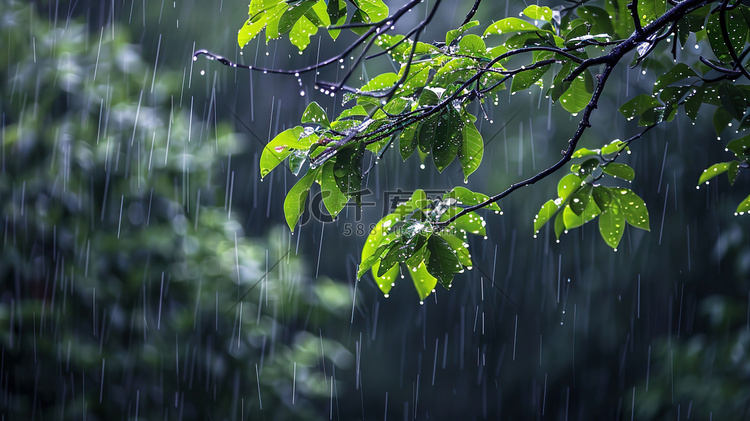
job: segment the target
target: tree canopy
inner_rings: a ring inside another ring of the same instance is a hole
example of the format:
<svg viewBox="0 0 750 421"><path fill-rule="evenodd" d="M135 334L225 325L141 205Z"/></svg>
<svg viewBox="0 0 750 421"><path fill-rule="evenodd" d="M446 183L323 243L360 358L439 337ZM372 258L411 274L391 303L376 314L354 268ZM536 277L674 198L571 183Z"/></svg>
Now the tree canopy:
<svg viewBox="0 0 750 421"><path fill-rule="evenodd" d="M553 7L530 5L517 17L507 17L494 22L480 22L482 1L474 1L461 26L449 29L440 40L424 40L424 33L441 7L441 0L423 6L421 1L411 0L393 11L381 0L326 1L322 0L253 0L237 39L240 48L264 32L266 43L285 36L303 54L320 29L335 40L347 33L351 36L337 54L297 69L263 68L236 63L204 49L195 53L236 68L298 76L329 66L349 67L334 81L316 80L315 89L329 96L340 96L346 107L334 116L316 102L310 102L296 127L282 131L267 144L260 158L261 177L282 165L302 176L286 195L284 213L290 229L295 230L312 186L319 183L327 211L335 217L350 200L360 203L364 174L391 149L397 149L403 161L417 153L423 162L430 159L440 173L457 159L466 181L483 162L485 141L475 125L478 118L486 118L485 106L498 103L503 90L512 94L535 90L579 122L564 143L559 158L532 176L512 183L505 190L489 195L457 186L435 201L418 189L372 229L362 251L358 277L370 271L381 292L388 294L405 265L422 300L439 284L449 289L455 275L473 267L467 234L485 235L485 218L476 212L482 208L501 213L498 202L520 189L552 176L559 177L556 197L543 201L528 229L535 235L549 222L558 241L562 234L595 220L604 243L616 251L627 226L650 231L650 219L646 204L630 187L636 176L635 169L623 162L630 151L629 146L655 127L672 121L680 113L695 121L701 110L712 112L715 131L728 158L694 175L698 186L725 172L732 185L750 158L750 136L743 133L750 125L747 114L750 72L746 67L750 29L750 8L738 1L581 1ZM640 128L631 137L617 132L597 147L580 146L607 86L620 83L613 71L629 66L655 78L652 94L638 94L619 103L620 116ZM381 58L392 62L395 71L376 74L357 87L351 84L356 67ZM736 215L750 211L750 195L736 207ZM699 48L707 54L687 54L684 49ZM414 25L415 13L425 17ZM479 114L468 106L478 103Z"/></svg>

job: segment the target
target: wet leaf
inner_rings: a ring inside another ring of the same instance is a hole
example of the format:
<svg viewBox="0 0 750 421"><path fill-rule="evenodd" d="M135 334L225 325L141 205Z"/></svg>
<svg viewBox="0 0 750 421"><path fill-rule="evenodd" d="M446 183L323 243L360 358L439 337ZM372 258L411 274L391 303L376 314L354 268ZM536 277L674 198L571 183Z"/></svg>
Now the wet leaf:
<svg viewBox="0 0 750 421"><path fill-rule="evenodd" d="M415 137L419 124L415 123L408 126L403 129L399 135L399 148L401 156L404 161L412 155L417 146L417 143Z"/></svg>
<svg viewBox="0 0 750 421"><path fill-rule="evenodd" d="M321 183L321 193L324 204L330 215L335 218L344 207L349 200L349 196L340 190L340 186L334 174L334 162L329 160L323 167L320 181Z"/></svg>
<svg viewBox="0 0 750 421"><path fill-rule="evenodd" d="M291 153L293 149L304 150L308 147L298 141L303 131L302 127L298 126L294 128L286 130L279 134L266 145L262 152L260 160L260 171L261 177L265 177L272 170L286 159Z"/></svg>
<svg viewBox="0 0 750 421"><path fill-rule="evenodd" d="M429 273L424 261L422 261L416 266L411 266L407 264L408 271L419 296L420 300L424 300L434 289L437 284L437 279Z"/></svg>
<svg viewBox="0 0 750 421"><path fill-rule="evenodd" d="M305 204L312 184L319 173L319 169L315 169L307 172L307 174L300 179L288 192L284 202L284 212L287 223L291 231L293 231L297 223L305 208Z"/></svg>
<svg viewBox="0 0 750 421"><path fill-rule="evenodd" d="M567 174L559 181L557 189L558 195L563 203L567 199L569 195L576 191L581 185L583 181L578 175L572 174Z"/></svg>
<svg viewBox="0 0 750 421"><path fill-rule="evenodd" d="M657 80L654 85L654 93L656 93L660 90L665 88L675 82L685 79L690 79L696 77L697 75L694 70L684 63L677 63L674 67L657 78Z"/></svg>
<svg viewBox="0 0 750 421"><path fill-rule="evenodd" d="M628 181L632 181L635 176L635 171L629 166L625 164L617 163L610 163L605 166L602 166L603 172L611 176L623 179Z"/></svg>
<svg viewBox="0 0 750 421"><path fill-rule="evenodd" d="M544 203L538 212L536 217L534 221L534 232L538 233L543 226L557 213L560 208L557 204L555 200L549 200L545 203Z"/></svg>
<svg viewBox="0 0 750 421"><path fill-rule="evenodd" d="M446 45L450 45L451 43L465 32L470 29L480 24L478 20L473 20L469 22L456 29L447 31L445 41Z"/></svg>
<svg viewBox="0 0 750 421"><path fill-rule="evenodd" d="M576 214L580 216L586 208L591 197L593 186L588 184L577 190L571 197L569 201L569 205L571 210Z"/></svg>
<svg viewBox="0 0 750 421"><path fill-rule="evenodd" d="M728 143L726 148L731 151L737 156L740 157L745 156L750 154L750 135L749 135L733 140Z"/></svg>
<svg viewBox="0 0 750 421"><path fill-rule="evenodd" d="M325 111L317 102L313 101L308 105L301 118L301 123L315 124L326 128L330 128L330 123L327 116Z"/></svg>
<svg viewBox="0 0 750 421"><path fill-rule="evenodd" d="M548 22L552 22L552 18L553 14L552 9L546 6L542 7L535 5L530 5L524 9L523 13L530 18L536 20L543 20Z"/></svg>
<svg viewBox="0 0 750 421"><path fill-rule="evenodd" d="M589 200L587 205L583 212L579 215L578 215L572 210L570 206L566 206L561 213L563 217L564 226L566 230L574 229L596 218L599 215L600 211L594 200Z"/></svg>
<svg viewBox="0 0 750 421"><path fill-rule="evenodd" d="M453 274L461 271L463 267L460 261L447 241L438 235L432 235L427 242L427 248L430 254L427 264L428 272L438 280L443 287L449 288L453 279Z"/></svg>
<svg viewBox="0 0 750 421"><path fill-rule="evenodd" d="M370 263L369 257L373 255L379 250L381 254L387 248L389 243L395 238L395 235L386 235L385 231L396 219L396 215L389 215L380 220L371 231L362 249L361 261ZM371 265L373 278L381 291L385 294L388 294L399 272L399 268L395 266L382 276L377 275L379 268L379 262L375 262ZM364 272L357 274L360 276Z"/></svg>
<svg viewBox="0 0 750 421"><path fill-rule="evenodd" d="M440 115L436 129L432 151L435 167L441 172L454 160L459 151L459 148L462 142L462 122L460 114L452 107L450 107Z"/></svg>
<svg viewBox="0 0 750 421"><path fill-rule="evenodd" d="M748 196L739 204L736 210L736 212L742 215L746 213L750 212L750 196Z"/></svg>
<svg viewBox="0 0 750 421"><path fill-rule="evenodd" d="M590 102L593 94L594 86L593 77L588 69L586 70L572 81L571 80L570 86L564 91L559 100L563 108L569 112L575 114L583 110Z"/></svg>
<svg viewBox="0 0 750 421"><path fill-rule="evenodd" d="M731 184L736 176L738 169L738 161L728 161L730 162L725 162L713 164L708 168L704 170L699 179L698 183L699 185L707 182L711 179L723 173L729 171L733 166L734 170L734 176L729 175Z"/></svg>
<svg viewBox="0 0 750 421"><path fill-rule="evenodd" d="M461 132L462 136L462 140L459 152L459 158L462 168L465 181L479 167L483 159L484 147L482 136L475 126L473 122L469 121L465 123Z"/></svg>
<svg viewBox="0 0 750 421"><path fill-rule="evenodd" d="M607 244L615 250L618 246L624 232L625 226L625 216L617 201L612 201L607 208L603 209L599 216L599 230L602 237Z"/></svg>
<svg viewBox="0 0 750 421"><path fill-rule="evenodd" d="M619 206L623 213L627 221L631 226L648 231L650 230L649 215L645 202L636 194L631 190L623 188L611 188L610 191L614 199L619 202Z"/></svg>
<svg viewBox="0 0 750 421"><path fill-rule="evenodd" d="M485 31L483 35L485 37L489 35L498 35L509 34L524 32L529 32L542 31L540 28L528 22L518 18L510 17L496 22L489 26Z"/></svg>
<svg viewBox="0 0 750 421"><path fill-rule="evenodd" d="M641 94L628 101L619 108L620 113L631 121L634 117L639 116L648 110L662 106L661 102L652 96L644 94Z"/></svg>

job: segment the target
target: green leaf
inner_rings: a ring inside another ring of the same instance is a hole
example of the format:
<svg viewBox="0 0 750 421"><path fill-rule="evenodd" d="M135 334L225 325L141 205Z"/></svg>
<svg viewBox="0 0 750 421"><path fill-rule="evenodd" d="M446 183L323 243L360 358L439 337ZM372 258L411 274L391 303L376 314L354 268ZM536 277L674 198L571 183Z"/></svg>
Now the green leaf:
<svg viewBox="0 0 750 421"><path fill-rule="evenodd" d="M468 178L480 165L483 159L484 147L482 136L475 126L474 123L465 118L465 123L461 132L462 136L461 146L459 150L459 158L462 168L464 176L464 181L468 180Z"/></svg>
<svg viewBox="0 0 750 421"><path fill-rule="evenodd" d="M635 171L629 166L625 164L617 163L612 162L606 165L607 166L602 166L603 172L611 176L629 181L633 180L635 176Z"/></svg>
<svg viewBox="0 0 750 421"><path fill-rule="evenodd" d="M595 156L599 154L601 150L595 149L597 150L590 150L586 148L579 148L572 154L572 158L579 158L587 156Z"/></svg>
<svg viewBox="0 0 750 421"><path fill-rule="evenodd" d="M590 33L593 34L612 34L614 31L608 12L605 10L595 6L580 6L575 12L591 26Z"/></svg>
<svg viewBox="0 0 750 421"><path fill-rule="evenodd" d="M572 210L570 206L566 206L562 211L564 225L566 230L574 229L596 218L600 214L600 209L593 200L589 200L587 205L583 212L579 215L578 215Z"/></svg>
<svg viewBox="0 0 750 421"><path fill-rule="evenodd" d="M456 205L471 206L486 202L490 198L486 195L481 193L475 192L460 186L456 186L451 191L444 194L442 199L447 200L452 198L456 200ZM494 202L487 205L486 208L498 212L501 210L497 203Z"/></svg>
<svg viewBox="0 0 750 421"><path fill-rule="evenodd" d="M572 114L576 114L584 109L590 102L593 94L594 86L593 78L589 70L586 70L574 79L570 84L570 85L560 97L560 102L563 108Z"/></svg>
<svg viewBox="0 0 750 421"><path fill-rule="evenodd" d="M399 76L395 73L384 73L377 76L372 79L361 88L361 91L368 92L373 92L386 90L392 87L398 82Z"/></svg>
<svg viewBox="0 0 750 421"><path fill-rule="evenodd" d="M368 15L372 22L379 22L389 17L389 9L387 5L381 0L357 0L358 8Z"/></svg>
<svg viewBox="0 0 750 421"><path fill-rule="evenodd" d="M595 186L592 193L592 197L597 206L601 209L608 208L613 199L609 188L604 186Z"/></svg>
<svg viewBox="0 0 750 421"><path fill-rule="evenodd" d="M286 9L286 5L280 0L273 0L267 4L263 4L254 9L251 3L249 18L238 32L238 43L241 48L245 46L250 41L256 37L270 22L276 22Z"/></svg>
<svg viewBox="0 0 750 421"><path fill-rule="evenodd" d="M307 172L307 174L298 181L289 191L284 202L284 211L287 224L292 232L304 210L309 191L319 172L319 169L315 169Z"/></svg>
<svg viewBox="0 0 750 421"><path fill-rule="evenodd" d="M530 18L536 20L543 20L548 22L552 22L552 18L553 14L552 9L546 6L542 7L536 5L532 5L525 8L523 13Z"/></svg>
<svg viewBox="0 0 750 421"><path fill-rule="evenodd" d="M738 170L738 161L730 161L728 162L717 163L704 170L699 179L698 185L706 183L711 179L723 173L729 171L733 163L735 169ZM732 176L730 176L730 180L732 180Z"/></svg>
<svg viewBox="0 0 750 421"><path fill-rule="evenodd" d="M593 186L589 184L581 187L576 192L572 194L569 203L570 209L576 214L580 216L586 208L591 198Z"/></svg>
<svg viewBox="0 0 750 421"><path fill-rule="evenodd" d="M460 217L455 221L453 222L452 226L459 230L463 230L468 233L485 236L486 234L485 224L484 218L480 216L474 212L470 212Z"/></svg>
<svg viewBox="0 0 750 421"><path fill-rule="evenodd" d="M555 217L554 226L555 233L557 241L559 242L560 236L565 232L564 213L565 212L558 212L557 216Z"/></svg>
<svg viewBox="0 0 750 421"><path fill-rule="evenodd" d="M650 230L649 217L648 211L645 202L636 194L631 190L623 188L611 188L610 191L613 197L619 201L619 205L627 221L631 226L648 231Z"/></svg>
<svg viewBox="0 0 750 421"><path fill-rule="evenodd" d="M722 83L719 87L719 92L721 103L724 108L732 117L738 121L741 121L747 108L747 101L745 95L740 89L729 83Z"/></svg>
<svg viewBox="0 0 750 421"><path fill-rule="evenodd" d="M537 68L524 71L517 74L512 78L511 92L515 92L522 91L527 89L535 83L550 69L550 65L546 65Z"/></svg>
<svg viewBox="0 0 750 421"><path fill-rule="evenodd" d="M347 146L339 150L334 163L333 172L339 191L347 195L354 197L357 205L361 205L362 163L364 152L363 144Z"/></svg>
<svg viewBox="0 0 750 421"><path fill-rule="evenodd" d="M290 31L298 21L313 5L318 0L302 0L289 5L280 18L278 24L278 30L279 34L284 34Z"/></svg>
<svg viewBox="0 0 750 421"><path fill-rule="evenodd" d="M726 149L733 152L738 157L750 155L750 135L749 135L730 141L727 145Z"/></svg>
<svg viewBox="0 0 750 421"><path fill-rule="evenodd" d="M583 179L587 176L591 174L599 167L600 163L599 159L595 158L590 158L585 161L581 164L575 164L571 166L571 172L577 175Z"/></svg>
<svg viewBox="0 0 750 421"><path fill-rule="evenodd" d="M297 140L303 132L301 125L293 128L285 130L269 142L263 149L260 160L260 171L261 177L265 177L272 170L286 159L291 153L293 149L303 150L308 148Z"/></svg>
<svg viewBox="0 0 750 421"><path fill-rule="evenodd" d="M748 35L748 25L740 9L738 8L726 11L726 29L730 39L730 43L738 56L740 55L746 42ZM706 24L706 32L707 38L716 57L723 62L730 63L732 59L722 33L720 22L720 11L710 15Z"/></svg>
<svg viewBox="0 0 750 421"><path fill-rule="evenodd" d="M326 10L329 16L329 20L333 26L340 26L345 24L347 15L346 8L346 4L344 0L329 0L327 5ZM328 31L331 38L335 40L339 35L341 31L340 29L329 29Z"/></svg>
<svg viewBox="0 0 750 421"><path fill-rule="evenodd" d="M403 129L399 135L399 148L401 156L404 161L412 155L417 146L417 143L415 137L419 124L411 124Z"/></svg>
<svg viewBox="0 0 750 421"><path fill-rule="evenodd" d="M624 142L618 139L616 139L601 148L601 155L608 155L613 153L617 153L623 150L623 147L625 148L624 150L628 150L628 149Z"/></svg>
<svg viewBox="0 0 750 421"><path fill-rule="evenodd" d="M371 256L375 254L377 250L383 251L388 247L389 243L395 239L395 235L386 235L384 225L390 226L396 218L394 215L389 215L380 220L371 231L362 249L362 255L361 259L364 263ZM372 266L372 274L375 281L381 291L387 295L391 289L394 282L399 272L398 266L395 266L381 277L377 275L379 268L379 262L375 262Z"/></svg>
<svg viewBox="0 0 750 421"><path fill-rule="evenodd" d="M555 200L549 200L545 203L544 203L534 219L534 232L538 233L543 226L557 213L560 208Z"/></svg>
<svg viewBox="0 0 750 421"><path fill-rule="evenodd" d="M487 56L487 48L483 39L477 35L469 34L462 37L458 44L459 50L459 54L463 54L472 56L477 57L483 57Z"/></svg>
<svg viewBox="0 0 750 421"><path fill-rule="evenodd" d="M483 34L484 37L491 35L503 35L501 34L542 31L541 29L530 23L521 19L513 17L509 17L496 22L488 27Z"/></svg>
<svg viewBox="0 0 750 421"><path fill-rule="evenodd" d="M448 243L458 259L460 263L470 269L473 264L469 250L464 246L465 240L450 234L441 233L440 236L443 239Z"/></svg>
<svg viewBox="0 0 750 421"><path fill-rule="evenodd" d="M567 199L569 195L576 191L581 185L583 181L578 175L572 174L567 174L559 181L557 189L558 195L563 203Z"/></svg>
<svg viewBox="0 0 750 421"><path fill-rule="evenodd" d="M401 258L403 244L401 238L396 238L396 239L388 243L388 247L382 256L379 267L376 273L377 276L382 277L395 267L398 267L398 263L403 260Z"/></svg>
<svg viewBox="0 0 750 421"><path fill-rule="evenodd" d="M602 210L599 216L599 230L602 237L609 246L616 250L624 232L625 226L625 216L617 201L612 201L608 207Z"/></svg>
<svg viewBox="0 0 750 421"><path fill-rule="evenodd" d="M717 135L720 135L724 128L726 128L733 118L732 115L724 108L720 107L715 110L713 117L713 126Z"/></svg>
<svg viewBox="0 0 750 421"><path fill-rule="evenodd" d="M463 267L460 261L447 241L438 235L432 235L427 242L427 248L430 254L427 264L427 271L438 280L444 288L450 288L453 278L453 274L461 271Z"/></svg>
<svg viewBox="0 0 750 421"><path fill-rule="evenodd" d="M740 215L742 215L748 212L750 212L750 196L748 196L739 204L736 210L736 212Z"/></svg>
<svg viewBox="0 0 750 421"><path fill-rule="evenodd" d="M417 137L420 150L424 153L429 153L432 149L434 143L437 130L437 127L440 116L438 114L434 114L429 117L421 124Z"/></svg>
<svg viewBox="0 0 750 421"><path fill-rule="evenodd" d="M662 106L660 101L652 96L644 94L641 94L628 101L619 108L620 113L629 121L636 117L653 108Z"/></svg>
<svg viewBox="0 0 750 421"><path fill-rule="evenodd" d="M323 109L317 102L313 101L308 105L301 118L301 123L306 123L319 125L326 128L330 128L330 123L327 116L325 111Z"/></svg>
<svg viewBox="0 0 750 421"><path fill-rule="evenodd" d="M462 122L461 115L452 107L450 107L440 115L435 133L435 138L432 149L434 163L439 172L442 172L455 158L458 153L462 140Z"/></svg>
<svg viewBox="0 0 750 421"><path fill-rule="evenodd" d="M553 82L548 91L548 94L553 102L557 102L562 95L570 86L570 82L565 82L565 78L569 75L573 68L573 61L566 61L558 72L553 79Z"/></svg>
<svg viewBox="0 0 750 421"><path fill-rule="evenodd" d="M688 95L684 102L684 109L687 116L692 120L696 120L698 115L699 110L703 102L703 94L702 90L694 89L692 93Z"/></svg>
<svg viewBox="0 0 750 421"><path fill-rule="evenodd" d="M677 63L674 67L657 78L657 80L654 86L654 93L655 93L678 81L685 79L689 79L697 76L694 70L684 63Z"/></svg>
<svg viewBox="0 0 750 421"><path fill-rule="evenodd" d="M437 284L437 279L429 273L424 261L421 261L418 266L411 266L407 263L408 270L419 296L420 300L424 300L434 289Z"/></svg>
<svg viewBox="0 0 750 421"><path fill-rule="evenodd" d="M666 11L666 0L638 0L638 13L642 26L645 26L662 16Z"/></svg>
<svg viewBox="0 0 750 421"><path fill-rule="evenodd" d="M335 218L344 207L349 200L349 196L340 190L339 185L336 180L334 173L334 161L328 160L323 167L321 177L321 191L323 202L330 215Z"/></svg>
<svg viewBox="0 0 750 421"><path fill-rule="evenodd" d="M446 38L445 42L447 46L453 43L453 41L463 34L463 33L472 28L479 25L479 21L474 20L469 22L456 29L451 30L446 33Z"/></svg>
<svg viewBox="0 0 750 421"><path fill-rule="evenodd" d="M311 36L316 34L318 30L318 26L314 24L306 17L302 16L293 26L289 33L289 39L291 43L297 47L299 51L303 51L310 43Z"/></svg>
<svg viewBox="0 0 750 421"><path fill-rule="evenodd" d="M612 15L612 24L617 36L622 39L629 37L634 31L634 25L631 13L628 8L629 0L612 0L605 2L605 8L610 17Z"/></svg>

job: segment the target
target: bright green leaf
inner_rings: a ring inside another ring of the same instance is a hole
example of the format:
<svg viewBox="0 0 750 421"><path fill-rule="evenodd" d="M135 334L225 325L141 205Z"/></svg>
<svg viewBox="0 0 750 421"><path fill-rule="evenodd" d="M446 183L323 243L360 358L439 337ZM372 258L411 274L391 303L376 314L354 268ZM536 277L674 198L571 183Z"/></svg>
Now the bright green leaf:
<svg viewBox="0 0 750 421"><path fill-rule="evenodd" d="M619 203L619 205L628 223L634 227L648 231L650 230L649 215L645 202L636 194L631 190L623 188L611 188L610 191L612 195Z"/></svg>
<svg viewBox="0 0 750 421"><path fill-rule="evenodd" d="M297 140L303 132L303 127L298 126L284 131L278 135L265 146L262 152L260 160L260 171L261 177L265 177L272 170L281 163L291 154L293 149L302 150L308 148Z"/></svg>
<svg viewBox="0 0 750 421"><path fill-rule="evenodd" d="M285 218L291 231L293 231L297 223L305 208L305 204L312 184L319 173L319 169L318 169L308 171L306 175L299 180L289 191L284 202L284 208Z"/></svg>
<svg viewBox="0 0 750 421"><path fill-rule="evenodd" d="M407 264L408 270L419 296L420 300L424 300L434 289L437 284L437 279L429 273L424 261L417 266L411 266Z"/></svg>
<svg viewBox="0 0 750 421"><path fill-rule="evenodd" d="M319 125L326 128L330 128L330 123L327 116L325 111L323 109L317 102L313 101L308 105L301 118L301 123L307 123Z"/></svg>
<svg viewBox="0 0 750 421"><path fill-rule="evenodd" d="M349 200L348 196L340 190L339 185L336 180L334 173L334 167L335 165L333 161L328 161L323 167L321 177L321 193L324 205L332 217L336 217Z"/></svg>
<svg viewBox="0 0 750 421"><path fill-rule="evenodd" d="M602 210L599 216L599 230L602 237L609 246L616 250L616 249L620 242L624 232L625 226L625 216L617 201L612 201L608 207Z"/></svg>
<svg viewBox="0 0 750 421"><path fill-rule="evenodd" d="M535 5L530 5L524 9L523 13L530 18L536 20L543 20L548 22L552 22L552 18L553 14L552 9L546 6L542 7Z"/></svg>
<svg viewBox="0 0 750 421"><path fill-rule="evenodd" d="M483 159L484 147L482 136L471 121L466 122L461 132L462 136L461 146L459 150L459 159L462 167L465 181L479 167Z"/></svg>
<svg viewBox="0 0 750 421"><path fill-rule="evenodd" d="M635 176L635 171L629 166L625 164L617 163L610 163L605 166L602 166L603 172L611 176L623 179L628 181L632 181Z"/></svg>
<svg viewBox="0 0 750 421"><path fill-rule="evenodd" d="M571 82L569 87L563 93L560 97L560 102L563 108L572 114L576 114L584 109L590 102L593 94L594 86L593 77L588 69L579 75Z"/></svg>
<svg viewBox="0 0 750 421"><path fill-rule="evenodd" d="M558 195L564 203L568 196L578 189L581 185L583 181L578 175L574 174L567 174L559 181L557 189Z"/></svg>
<svg viewBox="0 0 750 421"><path fill-rule="evenodd" d="M737 213L741 215L746 214L744 213L750 212L750 196L748 196L739 204L736 210Z"/></svg>
<svg viewBox="0 0 750 421"><path fill-rule="evenodd" d="M541 31L541 29L530 23L521 19L513 17L509 17L496 22L489 26L484 32L483 36L509 34L524 32L530 32Z"/></svg>
<svg viewBox="0 0 750 421"><path fill-rule="evenodd" d="M538 233L543 226L557 213L560 207L555 200L550 200L543 204L536 217L534 220L534 232Z"/></svg>

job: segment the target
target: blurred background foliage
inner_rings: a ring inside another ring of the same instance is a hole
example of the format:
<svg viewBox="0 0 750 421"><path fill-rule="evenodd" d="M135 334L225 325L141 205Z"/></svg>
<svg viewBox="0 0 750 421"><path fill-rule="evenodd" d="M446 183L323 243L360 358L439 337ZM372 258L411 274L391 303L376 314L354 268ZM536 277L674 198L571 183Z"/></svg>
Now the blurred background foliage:
<svg viewBox="0 0 750 421"><path fill-rule="evenodd" d="M340 102L313 91L314 77L335 80L337 67L300 78L242 72L191 57L194 50L203 47L247 64L288 68L312 64L318 56L327 57L345 41L315 40L302 56L286 41L253 43L240 52L234 39L247 11L247 0L197 1L64 2L38 0L0 4L0 92L3 121L0 189L3 229L1 326L0 409L7 419L183 418L208 419L440 419L750 419L750 315L750 251L747 220L731 214L750 186L744 174L731 189L723 180L695 189L702 168L727 157L706 113L695 124L681 116L635 143L626 162L639 174L631 187L649 204L652 232L627 231L617 253L607 249L595 230L586 227L556 242L548 231L533 239L532 217L556 186L547 180L502 202L503 216L487 213L488 239L472 239L475 268L455 280L451 292L439 291L420 307L412 286L399 282L386 300L368 277L355 283L356 263L369 226L382 217L388 192L421 188L444 190L463 182L459 167L447 168L441 176L414 157L405 162L390 153L370 173L362 213L348 207L336 221L325 225L310 218L292 237L283 228L282 198L297 178L280 170L259 181L258 157L267 139L298 122L308 100L316 100L334 114ZM548 165L564 147L576 122L549 105L541 93L505 96L478 122L486 143L485 161L466 187L490 194ZM581 146L590 147L637 132L616 111L620 103L652 88L654 75L621 69L619 84L610 84ZM443 39L445 28L458 26L472 1L445 2L424 40ZM477 17L483 21L518 15L524 2L483 2ZM381 58L357 73L364 81L393 67ZM679 51L683 58L694 59L701 50ZM644 69L660 69L652 59Z"/></svg>
<svg viewBox="0 0 750 421"><path fill-rule="evenodd" d="M2 413L4 419L239 419L266 411L274 419L311 419L321 414L332 385L325 371L352 364L353 356L333 338L321 335L330 325L344 324L352 302L349 288L321 277L312 283L286 234L274 229L261 236L247 236L231 209L231 195L224 187L229 156L240 149L233 127L212 117L213 111L196 112L192 98L184 92L183 73L143 61L139 45L132 43L128 27L117 23L93 32L77 19L54 22L24 2L4 2L0 7L3 32L0 77L2 96L2 173L0 195L4 223L0 307L2 355Z"/></svg>

